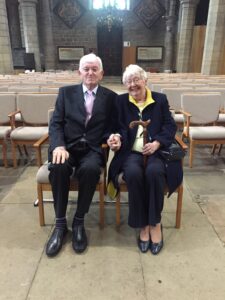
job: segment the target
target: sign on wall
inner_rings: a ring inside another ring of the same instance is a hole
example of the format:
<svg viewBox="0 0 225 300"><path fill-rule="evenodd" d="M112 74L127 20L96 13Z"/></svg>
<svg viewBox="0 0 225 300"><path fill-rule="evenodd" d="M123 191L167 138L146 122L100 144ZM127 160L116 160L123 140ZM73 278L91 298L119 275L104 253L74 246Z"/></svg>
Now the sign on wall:
<svg viewBox="0 0 225 300"><path fill-rule="evenodd" d="M153 46L151 47L137 47L137 61L161 61L163 58L163 47L161 46Z"/></svg>
<svg viewBox="0 0 225 300"><path fill-rule="evenodd" d="M59 46L58 49L58 58L60 62L71 61L75 61L80 60L80 59L84 54L84 47L63 47Z"/></svg>

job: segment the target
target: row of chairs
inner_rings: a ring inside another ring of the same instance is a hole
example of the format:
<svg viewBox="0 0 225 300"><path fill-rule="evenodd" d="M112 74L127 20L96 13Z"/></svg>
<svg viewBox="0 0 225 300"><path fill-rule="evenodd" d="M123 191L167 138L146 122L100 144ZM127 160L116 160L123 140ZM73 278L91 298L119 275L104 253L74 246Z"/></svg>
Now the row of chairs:
<svg viewBox="0 0 225 300"><path fill-rule="evenodd" d="M36 93L40 92L44 93L48 92L47 93L53 92L54 93L58 93L59 88L60 87L55 85L53 86L43 86L35 85L37 86L31 85L24 85L22 86L0 86L0 93L5 93L9 92L10 93L22 93L26 92L31 93Z"/></svg>
<svg viewBox="0 0 225 300"><path fill-rule="evenodd" d="M22 145L32 144L44 134L48 132L47 119L47 112L49 108L54 106L57 94L27 93L22 94L0 94L0 105L2 108L0 114L0 121L2 125L0 128L0 141L3 151L3 162L7 168L6 149L6 140L10 137L12 145L13 166L17 168L16 150L17 146ZM168 89L166 91L170 103L171 99L181 98L179 107L182 111L174 117L178 124L182 124L183 131L182 138L187 137L190 141L190 147L189 166L192 167L193 163L194 144L224 144L224 129L223 123L217 121L223 120L220 116L225 117L225 113L221 103L222 98L221 93L198 93L188 92L181 94L185 90L175 89ZM21 118L18 127L18 118L15 117L19 114ZM206 130L209 130L210 134L206 133ZM10 119L10 126L9 123L8 115ZM177 115L180 119L176 120ZM211 124L211 126L205 126Z"/></svg>

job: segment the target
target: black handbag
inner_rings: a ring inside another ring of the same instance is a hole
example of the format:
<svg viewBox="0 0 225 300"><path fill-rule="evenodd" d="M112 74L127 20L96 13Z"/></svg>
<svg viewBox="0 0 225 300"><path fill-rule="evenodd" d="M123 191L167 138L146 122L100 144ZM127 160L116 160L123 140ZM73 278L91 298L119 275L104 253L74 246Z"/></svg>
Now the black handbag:
<svg viewBox="0 0 225 300"><path fill-rule="evenodd" d="M174 140L170 146L166 148L159 149L159 153L161 157L167 161L171 161L180 160L185 157L186 152L184 150L176 140Z"/></svg>

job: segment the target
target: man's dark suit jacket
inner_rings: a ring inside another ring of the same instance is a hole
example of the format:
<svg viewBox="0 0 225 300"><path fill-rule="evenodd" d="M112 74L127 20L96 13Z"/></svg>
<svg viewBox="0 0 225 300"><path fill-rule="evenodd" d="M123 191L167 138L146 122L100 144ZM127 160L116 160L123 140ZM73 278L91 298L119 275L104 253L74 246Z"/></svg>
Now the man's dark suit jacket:
<svg viewBox="0 0 225 300"><path fill-rule="evenodd" d="M64 146L68 149L72 148L76 143L79 140L83 137L86 139L90 147L96 151L101 152L101 145L111 132L112 120L113 116L112 112L114 108L116 93L104 87L100 86L98 87L93 109L92 116L87 125L85 127L86 114L82 84L77 85L61 87L57 98L54 112L51 120L49 129L50 145L49 149L50 153L58 146Z"/></svg>

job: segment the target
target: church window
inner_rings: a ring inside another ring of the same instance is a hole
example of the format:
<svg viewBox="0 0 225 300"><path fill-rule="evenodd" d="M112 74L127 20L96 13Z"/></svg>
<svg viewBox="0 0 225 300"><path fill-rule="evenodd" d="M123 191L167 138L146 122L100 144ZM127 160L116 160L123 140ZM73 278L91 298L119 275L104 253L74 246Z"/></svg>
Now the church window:
<svg viewBox="0 0 225 300"><path fill-rule="evenodd" d="M130 6L130 0L94 0L92 1L93 7L93 9L101 9L110 7L122 10L129 10Z"/></svg>

